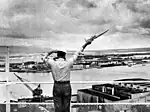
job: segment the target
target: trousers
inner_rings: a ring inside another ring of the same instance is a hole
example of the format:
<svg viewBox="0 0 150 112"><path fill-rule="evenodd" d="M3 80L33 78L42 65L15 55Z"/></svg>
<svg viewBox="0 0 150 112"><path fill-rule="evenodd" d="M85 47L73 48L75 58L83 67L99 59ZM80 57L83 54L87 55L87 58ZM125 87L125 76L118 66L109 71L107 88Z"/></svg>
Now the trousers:
<svg viewBox="0 0 150 112"><path fill-rule="evenodd" d="M62 82L56 82L55 80L53 88L53 92L54 104L55 112L70 112L70 107L71 97L71 93L72 91L70 81Z"/></svg>

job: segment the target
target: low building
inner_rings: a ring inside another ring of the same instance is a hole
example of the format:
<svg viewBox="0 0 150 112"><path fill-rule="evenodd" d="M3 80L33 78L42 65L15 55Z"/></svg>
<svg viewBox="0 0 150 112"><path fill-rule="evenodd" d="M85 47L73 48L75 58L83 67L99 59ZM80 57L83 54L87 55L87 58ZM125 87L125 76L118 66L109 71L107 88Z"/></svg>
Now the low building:
<svg viewBox="0 0 150 112"><path fill-rule="evenodd" d="M94 85L93 84L91 88L83 89L78 90L77 95L77 102L80 103L116 103L149 103L150 101L150 82L146 82L134 83L134 80L133 83L125 83L127 82L119 83L110 84L112 83L100 84ZM104 105L103 108L104 112L131 112L132 108L132 105ZM139 81L143 81L141 80L136 80ZM144 81L148 81L147 80L143 80ZM129 81L131 81L130 79ZM95 108L96 110L96 107Z"/></svg>
<svg viewBox="0 0 150 112"><path fill-rule="evenodd" d="M125 86L123 86L119 84L107 84L93 85L92 88L84 89L82 89L78 90L78 102L85 103L89 103L93 102L98 103L111 103L113 102L118 103L123 102L127 103L132 102L149 102L150 96L150 89L149 87L150 83L147 85L143 86L142 83L140 85L134 84L127 84L131 86L123 85Z"/></svg>

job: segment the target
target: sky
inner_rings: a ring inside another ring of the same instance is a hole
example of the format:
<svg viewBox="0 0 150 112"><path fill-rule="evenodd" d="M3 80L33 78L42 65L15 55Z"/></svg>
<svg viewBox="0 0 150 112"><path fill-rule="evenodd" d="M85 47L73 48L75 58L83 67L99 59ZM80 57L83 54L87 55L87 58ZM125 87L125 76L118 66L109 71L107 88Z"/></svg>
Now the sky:
<svg viewBox="0 0 150 112"><path fill-rule="evenodd" d="M65 48L69 50L75 50L79 48L83 45L85 41L84 39L100 33L108 29L110 30L108 32L94 41L85 49L90 50L115 49L150 47L150 0L0 0L0 46L6 45L11 46L36 46L44 48L49 48L56 49L61 47Z"/></svg>

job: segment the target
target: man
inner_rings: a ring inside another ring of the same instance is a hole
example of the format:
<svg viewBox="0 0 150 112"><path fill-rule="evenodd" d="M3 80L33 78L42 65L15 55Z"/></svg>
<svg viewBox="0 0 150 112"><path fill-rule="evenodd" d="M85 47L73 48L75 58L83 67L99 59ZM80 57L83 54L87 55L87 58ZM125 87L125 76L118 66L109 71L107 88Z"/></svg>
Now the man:
<svg viewBox="0 0 150 112"><path fill-rule="evenodd" d="M92 44L90 43L94 40L92 39L87 39L85 44L81 47L81 49L74 54L73 57L67 60L66 57L66 51L64 50L54 50L48 53L46 57L43 60L48 63L48 64L51 68L52 72L52 74L54 81L53 91L54 103L55 112L70 112L70 108L71 94L72 88L71 90L70 78L70 74L71 68L79 55L84 50L87 45ZM57 57L53 59L48 58L52 53L57 53Z"/></svg>

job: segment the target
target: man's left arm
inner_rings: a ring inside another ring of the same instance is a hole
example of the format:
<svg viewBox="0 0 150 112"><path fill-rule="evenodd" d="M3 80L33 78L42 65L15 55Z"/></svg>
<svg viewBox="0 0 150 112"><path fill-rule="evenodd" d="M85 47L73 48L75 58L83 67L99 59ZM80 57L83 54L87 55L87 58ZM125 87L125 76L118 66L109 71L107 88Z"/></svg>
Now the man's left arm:
<svg viewBox="0 0 150 112"><path fill-rule="evenodd" d="M70 65L71 67L73 64L77 59L80 53L82 53L86 47L92 43L93 39L90 38L90 39L85 40L85 42L80 49L76 51L72 58L69 59Z"/></svg>

